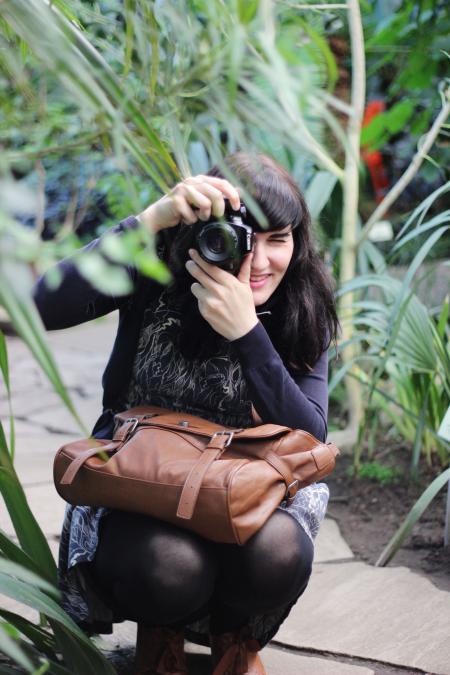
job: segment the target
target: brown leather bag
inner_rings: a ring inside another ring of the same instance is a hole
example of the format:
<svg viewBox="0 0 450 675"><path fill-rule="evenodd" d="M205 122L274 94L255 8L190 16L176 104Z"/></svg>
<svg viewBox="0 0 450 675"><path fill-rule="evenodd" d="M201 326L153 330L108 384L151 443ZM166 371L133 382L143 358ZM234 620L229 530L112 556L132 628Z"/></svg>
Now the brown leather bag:
<svg viewBox="0 0 450 675"><path fill-rule="evenodd" d="M173 412L156 407L144 406L127 410L115 416L116 424L113 440L86 439L69 443L59 448L54 463L54 480L57 491L64 500L75 505L104 506L122 510L146 514L191 530L216 542L244 544L266 521L283 499L292 499L299 489L327 475L333 470L339 450L333 443L322 443L309 433L273 424L265 424L245 429L228 428L189 414ZM112 455L106 458L98 455L102 452Z"/></svg>

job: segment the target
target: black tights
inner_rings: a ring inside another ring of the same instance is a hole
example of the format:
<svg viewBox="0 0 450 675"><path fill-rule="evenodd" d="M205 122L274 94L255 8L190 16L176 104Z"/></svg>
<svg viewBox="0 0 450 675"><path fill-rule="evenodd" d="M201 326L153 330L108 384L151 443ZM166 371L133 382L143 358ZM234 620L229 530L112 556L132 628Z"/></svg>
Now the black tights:
<svg viewBox="0 0 450 675"><path fill-rule="evenodd" d="M273 611L295 600L306 587L310 576L313 558L313 544L297 521L284 511L277 510L260 530L244 546L212 543L190 532L147 516L115 511L105 516L101 525L98 548L90 570L106 601L122 618L141 622L148 625L164 625L180 627L210 613L212 633L218 633L237 628L245 624L248 617L255 614Z"/></svg>

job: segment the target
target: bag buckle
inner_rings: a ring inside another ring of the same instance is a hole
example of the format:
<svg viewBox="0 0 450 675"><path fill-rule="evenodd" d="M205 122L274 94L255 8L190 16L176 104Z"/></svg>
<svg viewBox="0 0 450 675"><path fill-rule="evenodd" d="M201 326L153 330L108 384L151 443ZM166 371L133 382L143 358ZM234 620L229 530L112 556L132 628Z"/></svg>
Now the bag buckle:
<svg viewBox="0 0 450 675"><path fill-rule="evenodd" d="M140 420L138 418L134 417L135 418L127 418L124 422L124 424L133 423L131 427L127 430L126 436L128 436L132 434L135 430L138 425Z"/></svg>
<svg viewBox="0 0 450 675"><path fill-rule="evenodd" d="M293 498L295 495L295 494L291 496L290 492L292 488L298 487L299 481L298 479L297 479L287 486L286 491L285 498L286 500L293 499Z"/></svg>
<svg viewBox="0 0 450 675"><path fill-rule="evenodd" d="M213 441L216 436L224 435L228 435L229 437L226 442L224 446L224 448L228 447L231 443L235 432L234 431L230 431L222 430L223 431L219 431L215 432L211 438L211 442Z"/></svg>
<svg viewBox="0 0 450 675"><path fill-rule="evenodd" d="M139 423L143 422L145 420L158 416L158 413L151 413L143 416L139 418L137 417L128 418L124 420L124 424L133 423L131 427L127 430L127 437L131 435L135 430Z"/></svg>

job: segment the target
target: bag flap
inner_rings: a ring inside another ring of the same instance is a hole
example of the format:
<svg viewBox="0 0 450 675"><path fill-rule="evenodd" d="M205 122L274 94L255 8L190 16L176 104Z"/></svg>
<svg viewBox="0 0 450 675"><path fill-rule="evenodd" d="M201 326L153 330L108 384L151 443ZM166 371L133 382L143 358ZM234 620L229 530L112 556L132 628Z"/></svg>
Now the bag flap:
<svg viewBox="0 0 450 675"><path fill-rule="evenodd" d="M288 427L272 424L265 424L245 429L239 429L218 424L191 414L175 412L155 406L140 406L115 414L116 423L123 424L126 420L137 419L140 427L144 426L165 428L180 431L190 432L203 436L209 437L220 431L233 431L238 439L256 439L267 438L285 434L292 430Z"/></svg>

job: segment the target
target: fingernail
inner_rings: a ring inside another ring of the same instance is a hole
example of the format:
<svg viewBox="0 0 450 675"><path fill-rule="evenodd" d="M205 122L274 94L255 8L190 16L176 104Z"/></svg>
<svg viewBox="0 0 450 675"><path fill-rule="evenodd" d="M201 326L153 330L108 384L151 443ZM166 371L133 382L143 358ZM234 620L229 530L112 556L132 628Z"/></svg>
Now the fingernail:
<svg viewBox="0 0 450 675"><path fill-rule="evenodd" d="M194 249L190 249L189 248L188 253L190 256L191 257L193 257L195 254L196 253Z"/></svg>

